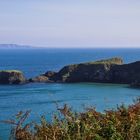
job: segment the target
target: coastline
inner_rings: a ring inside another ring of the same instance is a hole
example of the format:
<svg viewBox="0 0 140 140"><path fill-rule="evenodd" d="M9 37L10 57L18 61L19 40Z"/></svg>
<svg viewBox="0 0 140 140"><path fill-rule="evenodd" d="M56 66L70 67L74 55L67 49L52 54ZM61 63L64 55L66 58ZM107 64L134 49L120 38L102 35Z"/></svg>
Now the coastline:
<svg viewBox="0 0 140 140"><path fill-rule="evenodd" d="M118 57L113 57L115 58L96 60L98 61L92 61L85 63L74 64L65 66L57 72L51 71L49 71L45 73L35 77L28 79L24 76L23 72L18 70L1 70L0 73L0 84L19 84L38 83L79 83L83 82L100 83L122 84L128 84L132 87L139 87L140 79L140 72L139 74L140 68L140 61L132 62L133 63L124 64L122 59Z"/></svg>

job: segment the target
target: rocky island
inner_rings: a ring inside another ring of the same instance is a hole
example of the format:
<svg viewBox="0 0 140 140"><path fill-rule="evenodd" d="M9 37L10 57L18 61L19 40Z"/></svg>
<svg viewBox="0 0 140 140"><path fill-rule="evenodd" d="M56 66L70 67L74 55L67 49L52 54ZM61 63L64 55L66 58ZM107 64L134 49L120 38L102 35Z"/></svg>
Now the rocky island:
<svg viewBox="0 0 140 140"><path fill-rule="evenodd" d="M44 74L42 74L34 78L32 78L31 77L30 82L105 82L109 81L110 70L112 66L117 65L121 65L123 64L123 60L120 58L112 58L110 59L97 61L84 63L76 64L65 66L58 72L49 71Z"/></svg>
<svg viewBox="0 0 140 140"><path fill-rule="evenodd" d="M123 60L120 58L116 57L114 58L97 61L84 63L69 65L65 66L57 72L49 71L36 77L25 80L26 79L23 75L22 72L12 71L13 72L5 71L1 71L0 74L0 84L18 84L32 82L41 82L48 83L57 82L66 83L85 82L104 83L108 83L125 84L129 84L134 85L134 83L137 83L138 86L140 82L140 61L135 62L127 64L123 64Z"/></svg>
<svg viewBox="0 0 140 140"><path fill-rule="evenodd" d="M21 71L15 70L4 70L0 71L0 84L22 84L26 83L26 79Z"/></svg>

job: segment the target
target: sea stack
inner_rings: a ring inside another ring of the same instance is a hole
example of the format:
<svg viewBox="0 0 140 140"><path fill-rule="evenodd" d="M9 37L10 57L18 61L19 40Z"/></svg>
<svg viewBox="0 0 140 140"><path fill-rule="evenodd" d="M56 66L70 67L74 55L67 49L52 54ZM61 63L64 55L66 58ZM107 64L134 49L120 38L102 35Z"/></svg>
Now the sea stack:
<svg viewBox="0 0 140 140"><path fill-rule="evenodd" d="M1 70L0 73L0 84L22 84L26 83L26 79L21 71L15 70Z"/></svg>

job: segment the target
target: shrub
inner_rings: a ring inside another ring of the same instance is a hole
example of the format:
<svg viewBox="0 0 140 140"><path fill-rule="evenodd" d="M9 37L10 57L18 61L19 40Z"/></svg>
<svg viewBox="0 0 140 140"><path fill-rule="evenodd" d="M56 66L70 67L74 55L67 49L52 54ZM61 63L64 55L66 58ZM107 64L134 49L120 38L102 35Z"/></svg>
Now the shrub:
<svg viewBox="0 0 140 140"><path fill-rule="evenodd" d="M16 120L12 122L13 126L11 136L12 139L21 140L140 140L140 100L139 100L134 104L127 107L123 105L119 106L116 110L108 110L102 113L98 112L93 108L86 109L86 111L81 113L74 112L66 105L64 105L64 108L60 108L58 109L63 117L59 117L55 115L54 115L52 124L51 122L50 124L45 118L45 116L42 116L39 124L35 123L31 123L25 124L24 123L30 112L30 111L24 112L26 113L21 112L16 115Z"/></svg>

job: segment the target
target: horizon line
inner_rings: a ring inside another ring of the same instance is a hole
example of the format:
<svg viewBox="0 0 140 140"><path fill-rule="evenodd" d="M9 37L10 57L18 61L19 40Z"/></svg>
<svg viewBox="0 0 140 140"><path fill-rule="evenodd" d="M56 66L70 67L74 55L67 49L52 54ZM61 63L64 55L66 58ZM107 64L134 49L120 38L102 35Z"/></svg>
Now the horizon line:
<svg viewBox="0 0 140 140"><path fill-rule="evenodd" d="M62 46L64 45L60 46L54 46L40 45L32 45L28 44L30 45L24 44L19 44L13 43L13 44L11 43L7 44L9 43L5 44L7 43L1 43L0 46L0 48L4 48L6 49L4 46L9 46L9 48L21 48L19 47L24 48L43 48L54 49L58 49L56 48L61 49L122 49L120 48L125 49L125 48L128 49L126 48L132 49L139 48L140 50L140 45L138 46L123 46L125 45L119 46L121 45L117 46L115 45L109 46L111 45L105 46ZM3 47L2 46L3 44Z"/></svg>

